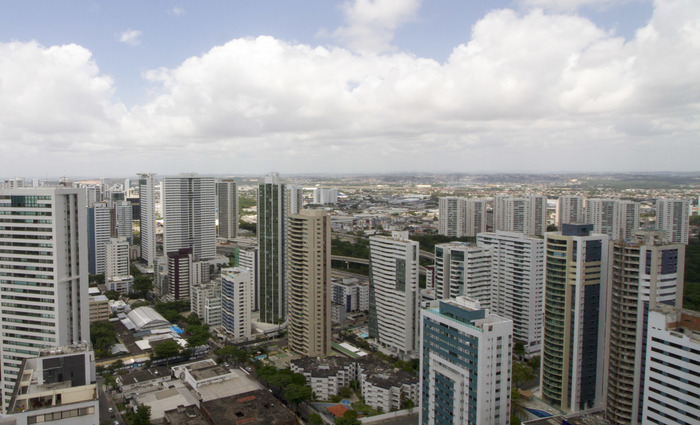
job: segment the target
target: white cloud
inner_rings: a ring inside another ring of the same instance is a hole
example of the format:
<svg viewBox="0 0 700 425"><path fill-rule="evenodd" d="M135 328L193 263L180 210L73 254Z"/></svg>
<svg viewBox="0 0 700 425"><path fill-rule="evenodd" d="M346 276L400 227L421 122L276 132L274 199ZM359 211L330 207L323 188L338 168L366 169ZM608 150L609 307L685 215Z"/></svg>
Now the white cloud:
<svg viewBox="0 0 700 425"><path fill-rule="evenodd" d="M147 168L163 174L195 169L201 172L329 172L549 170L695 170L700 152L700 79L700 2L690 0L657 2L653 19L628 42L578 16L549 14L537 10L521 15L511 10L494 10L473 26L470 42L456 47L445 63L401 53L381 54L357 53L346 49L295 44L268 37L236 39L170 69L156 69L143 74L156 93L150 101L127 110L112 101L112 79L100 74L86 49L74 45L45 48L34 43L0 43L0 154L10 166L5 173L22 175L20 157L26 149L39 159L41 150L54 149L82 159L98 153L111 160L96 169L122 175ZM14 149L19 140L23 149Z"/></svg>
<svg viewBox="0 0 700 425"><path fill-rule="evenodd" d="M140 38L143 32L139 30L128 29L119 35L119 40L120 42L134 46L139 45L141 42Z"/></svg>
<svg viewBox="0 0 700 425"><path fill-rule="evenodd" d="M333 36L355 51L366 52L384 52L392 49L391 43L396 29L402 24L413 19L420 6L421 0L354 0L343 3L342 8L347 25L334 30Z"/></svg>
<svg viewBox="0 0 700 425"><path fill-rule="evenodd" d="M604 9L613 6L634 1L638 2L642 0L519 0L519 4L529 7L534 7L543 8L547 10L563 12L569 12L577 10L583 7L591 7L599 9Z"/></svg>
<svg viewBox="0 0 700 425"><path fill-rule="evenodd" d="M169 13L175 16L179 16L185 13L185 9L181 7L177 7L177 6L169 10Z"/></svg>

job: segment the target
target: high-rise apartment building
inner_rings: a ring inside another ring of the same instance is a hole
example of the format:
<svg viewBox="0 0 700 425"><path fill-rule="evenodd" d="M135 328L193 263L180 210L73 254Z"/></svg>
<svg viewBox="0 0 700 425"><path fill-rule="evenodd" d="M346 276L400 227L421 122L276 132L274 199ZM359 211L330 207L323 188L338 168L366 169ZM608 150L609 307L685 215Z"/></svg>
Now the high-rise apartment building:
<svg viewBox="0 0 700 425"><path fill-rule="evenodd" d="M289 347L296 352L310 357L327 356L331 351L331 253L331 236L330 215L321 210L304 210L297 214L290 215L288 225L287 275L288 285L288 316L289 322L288 331Z"/></svg>
<svg viewBox="0 0 700 425"><path fill-rule="evenodd" d="M338 199L338 188L315 188L313 191L313 203L322 205L329 204L336 204Z"/></svg>
<svg viewBox="0 0 700 425"><path fill-rule="evenodd" d="M132 204L127 201L118 201L114 203L114 217L115 225L112 237L124 237L131 246L133 239L133 213Z"/></svg>
<svg viewBox="0 0 700 425"><path fill-rule="evenodd" d="M636 424L641 422L646 354L649 310L661 305L682 306L685 244L665 242L666 234L662 231L638 231L632 241L617 240L611 246L609 272L607 336L606 340L605 399L606 417L612 424Z"/></svg>
<svg viewBox="0 0 700 425"><path fill-rule="evenodd" d="M640 421L644 424L697 424L700 420L700 374L697 369L700 362L700 312L660 304L657 308L649 313L644 389L643 413Z"/></svg>
<svg viewBox="0 0 700 425"><path fill-rule="evenodd" d="M210 281L212 282L205 283L198 285L193 285L190 289L190 304L191 312L195 313L203 322L213 327L217 326L221 326L221 300L222 286L221 282Z"/></svg>
<svg viewBox="0 0 700 425"><path fill-rule="evenodd" d="M247 268L251 270L253 282L251 291L251 307L252 311L259 311L259 296L258 296L260 289L259 284L258 261L259 256L257 248L246 248L244 249L238 249L237 252L238 266Z"/></svg>
<svg viewBox="0 0 700 425"><path fill-rule="evenodd" d="M557 227L560 228L562 224L583 224L585 216L584 205L584 199L582 196L574 195L563 195L565 196L560 196L557 202L556 219Z"/></svg>
<svg viewBox="0 0 700 425"><path fill-rule="evenodd" d="M421 398L419 423L423 425L484 424L510 424L510 412L512 337L512 321L487 312L477 301L464 297L436 302L421 311L421 374L420 378Z"/></svg>
<svg viewBox="0 0 700 425"><path fill-rule="evenodd" d="M111 223L113 211L106 202L93 204L95 205L88 209L88 234L89 266L89 273L93 275L102 274L105 272L106 257L105 245L109 242L111 235Z"/></svg>
<svg viewBox="0 0 700 425"><path fill-rule="evenodd" d="M216 183L217 200L219 224L218 229L218 237L228 239L232 239L237 238L239 217L238 210L238 192L235 180L225 179Z"/></svg>
<svg viewBox="0 0 700 425"><path fill-rule="evenodd" d="M547 225L547 201L546 197L539 195L531 195L521 198L517 198L507 195L498 195L494 198L493 213L493 226L494 230L498 230L522 233L532 236L540 236L544 235Z"/></svg>
<svg viewBox="0 0 700 425"><path fill-rule="evenodd" d="M106 256L105 275L105 279L109 279L118 276L126 276L130 274L129 249L129 244L126 238L110 238L105 246Z"/></svg>
<svg viewBox="0 0 700 425"><path fill-rule="evenodd" d="M479 246L488 247L491 251L491 298L490 311L500 316L513 320L513 336L515 341L523 343L527 356L539 355L542 348L543 309L544 289L544 239L528 236L521 233L498 231L478 234L477 242Z"/></svg>
<svg viewBox="0 0 700 425"><path fill-rule="evenodd" d="M477 300L483 308L490 308L492 295L491 260L492 254L490 248L458 242L436 244L435 249L434 276L436 299L447 299L464 296Z"/></svg>
<svg viewBox="0 0 700 425"><path fill-rule="evenodd" d="M139 173L139 205L140 215L139 219L141 252L141 257L148 267L153 267L156 256L156 229L155 231L156 222L155 207L154 174L150 173Z"/></svg>
<svg viewBox="0 0 700 425"><path fill-rule="evenodd" d="M586 222L594 225L593 232L604 234L609 236L611 240L626 240L632 238L632 232L639 228L639 207L636 202L628 201L623 201L616 199L586 199Z"/></svg>
<svg viewBox="0 0 700 425"><path fill-rule="evenodd" d="M566 412L573 413L602 405L606 292L609 236L591 233L593 225L581 225L563 224L561 232L547 233L545 237L545 281L544 326L541 379L542 397L548 403Z"/></svg>
<svg viewBox="0 0 700 425"><path fill-rule="evenodd" d="M84 189L56 188L0 189L0 249L3 253L0 263L0 279L2 308L0 315L3 331L0 347L2 358L2 406L8 405L23 359L38 356L42 349L88 341L89 335L87 210Z"/></svg>
<svg viewBox="0 0 700 425"><path fill-rule="evenodd" d="M281 181L277 173L270 173L259 186L257 209L258 214L257 223L257 231L259 255L259 301L260 321L266 323L276 323L286 320L286 283L285 279L286 251L286 232L287 218L290 213L297 213L301 203L301 191L294 188L288 188Z"/></svg>
<svg viewBox="0 0 700 425"><path fill-rule="evenodd" d="M252 279L252 273L250 269L243 267L235 267L222 269L221 277L222 277L221 293L222 325L227 332L229 332L234 340L247 338L251 336L251 305Z"/></svg>
<svg viewBox="0 0 700 425"><path fill-rule="evenodd" d="M487 231L487 212L488 200L471 198L445 197L439 199L439 212L438 233L442 235L453 237L475 237L478 233Z"/></svg>
<svg viewBox="0 0 700 425"><path fill-rule="evenodd" d="M212 259L216 257L216 223L215 215L216 183L214 177L202 177L195 174L182 174L177 177L167 177L162 180L164 224L164 231L163 244L165 253L175 252L184 248L192 248L193 261L198 261Z"/></svg>
<svg viewBox="0 0 700 425"><path fill-rule="evenodd" d="M680 199L669 199L659 198L656 203L656 227L661 229L667 232L667 241L688 244L689 234L689 201Z"/></svg>
<svg viewBox="0 0 700 425"><path fill-rule="evenodd" d="M189 299L190 295L190 289L193 284L194 273L192 248L183 248L166 254L168 260L167 291L162 291L167 293L170 299L174 300Z"/></svg>
<svg viewBox="0 0 700 425"><path fill-rule="evenodd" d="M407 231L393 231L391 237L383 236L370 236L370 295L369 318L369 336L375 338L378 345L395 355L413 357L417 355L419 340L419 302L420 298L418 274L419 270L419 242L409 240Z"/></svg>

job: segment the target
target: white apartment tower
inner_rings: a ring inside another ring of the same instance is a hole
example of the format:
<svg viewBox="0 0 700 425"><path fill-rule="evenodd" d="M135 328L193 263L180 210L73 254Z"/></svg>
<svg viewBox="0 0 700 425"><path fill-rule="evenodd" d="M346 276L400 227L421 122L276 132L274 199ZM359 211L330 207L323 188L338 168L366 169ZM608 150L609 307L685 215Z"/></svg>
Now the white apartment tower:
<svg viewBox="0 0 700 425"><path fill-rule="evenodd" d="M410 357L416 357L419 343L419 302L420 298L418 274L419 270L419 243L408 238L408 232L394 231L391 237L383 236L370 236L370 295L369 318L369 333L379 345L395 355Z"/></svg>
<svg viewBox="0 0 700 425"><path fill-rule="evenodd" d="M164 252L168 253L177 251L184 248L192 248L193 261L198 261L212 259L216 257L216 234L215 211L216 186L214 177L201 177L195 174L182 174L177 177L167 177L162 180L164 224Z"/></svg>
<svg viewBox="0 0 700 425"><path fill-rule="evenodd" d="M462 217L461 204L462 198L454 197L443 197L439 199L439 211L438 234L450 237L460 237L460 229L463 222Z"/></svg>
<svg viewBox="0 0 700 425"><path fill-rule="evenodd" d="M546 197L539 195L531 195L521 198L517 198L507 195L498 195L494 198L493 213L494 230L498 230L522 233L532 236L543 236L546 230L547 216L546 205L547 207L547 201Z"/></svg>
<svg viewBox="0 0 700 425"><path fill-rule="evenodd" d="M3 307L0 313L3 335L0 341L0 352L2 356L2 388L1 397L3 409L8 405L23 358L38 357L42 349L89 341L88 271L86 195L84 189L56 188L0 189L0 213L2 224L0 234L0 245L3 255L0 259L0 285L3 290L0 296Z"/></svg>
<svg viewBox="0 0 700 425"><path fill-rule="evenodd" d="M126 276L130 275L129 248L129 244L126 238L122 237L123 238L110 238L105 246L106 256L105 279L110 279L119 276Z"/></svg>
<svg viewBox="0 0 700 425"><path fill-rule="evenodd" d="M461 296L454 299L432 302L429 307L421 310L421 370L420 381L421 395L419 424L424 425L453 425L484 424L505 425L510 423L511 365L512 349L512 321L490 313L479 305L478 301Z"/></svg>
<svg viewBox="0 0 700 425"><path fill-rule="evenodd" d="M646 336L648 332L648 313L659 305L682 306L685 244L665 242L666 234L662 230L635 232L635 239L630 241L618 240L611 244L609 267L609 283L607 300L608 318L607 323L605 384L606 418L613 424L636 424L641 422L646 354Z"/></svg>
<svg viewBox="0 0 700 425"><path fill-rule="evenodd" d="M288 225L287 277L288 287L288 331L289 347L296 352L311 357L328 356L331 352L331 241L330 215L321 210L304 210L297 214L290 215Z"/></svg>
<svg viewBox="0 0 700 425"><path fill-rule="evenodd" d="M239 216L238 211L238 192L235 180L225 179L216 183L217 201L219 222L218 233L218 237L228 239L233 239L237 237Z"/></svg>
<svg viewBox="0 0 700 425"><path fill-rule="evenodd" d="M89 273L95 275L105 273L105 246L108 242L111 236L111 223L113 211L106 202L101 202L88 209L88 234L89 264Z"/></svg>
<svg viewBox="0 0 700 425"><path fill-rule="evenodd" d="M656 207L656 227L661 229L667 232L667 241L688 244L689 234L689 201L680 199L666 199L662 198L657 200Z"/></svg>
<svg viewBox="0 0 700 425"><path fill-rule="evenodd" d="M258 295L260 290L259 284L258 263L258 248L246 248L238 250L238 266L247 268L251 270L253 282L251 293L252 300L251 301L251 307L252 311L258 311L259 307L258 303L259 299Z"/></svg>
<svg viewBox="0 0 700 425"><path fill-rule="evenodd" d="M513 334L515 341L522 342L528 356L541 354L542 342L544 283L544 262L545 252L543 239L529 236L519 233L498 231L478 234L477 240L478 246L487 247L491 250L491 300L490 311L503 317L513 320Z"/></svg>
<svg viewBox="0 0 700 425"><path fill-rule="evenodd" d="M659 305L656 310L651 310L649 314L645 373L643 414L640 419L643 424L697 424L700 419L700 375L697 368L700 363L700 312L663 305Z"/></svg>
<svg viewBox="0 0 700 425"><path fill-rule="evenodd" d="M314 188L313 193L313 203L322 205L329 204L336 204L338 197L338 188Z"/></svg>
<svg viewBox="0 0 700 425"><path fill-rule="evenodd" d="M483 308L490 308L492 301L492 282L491 269L492 253L490 248L477 246L459 242L436 244L435 249L434 276L436 299L447 299L464 296L477 300Z"/></svg>
<svg viewBox="0 0 700 425"><path fill-rule="evenodd" d="M153 267L156 256L156 233L155 228L156 224L155 207L154 174L150 173L139 173L139 192L140 214L139 220L140 229L141 257L148 267Z"/></svg>
<svg viewBox="0 0 700 425"><path fill-rule="evenodd" d="M639 225L639 207L636 202L628 201L623 201L616 199L588 199L586 202L586 222L594 225L594 232L604 234L609 236L611 240L626 240L632 238L632 232L638 229Z"/></svg>
<svg viewBox="0 0 700 425"><path fill-rule="evenodd" d="M563 195L565 196L560 196L557 202L556 213L557 227L560 228L562 224L583 224L585 215L584 206L584 199L582 196L574 195Z"/></svg>
<svg viewBox="0 0 700 425"><path fill-rule="evenodd" d="M221 300L222 308L222 325L227 332L232 335L233 340L250 338L251 334L251 307L252 277L251 270L243 267L222 268Z"/></svg>
<svg viewBox="0 0 700 425"><path fill-rule="evenodd" d="M191 312L195 313L203 322L213 327L221 325L221 300L222 286L221 282L216 282L212 281L207 283L192 286L190 293ZM218 306L218 313L213 313L216 309Z"/></svg>
<svg viewBox="0 0 700 425"><path fill-rule="evenodd" d="M439 199L439 212L438 233L442 235L453 237L475 237L478 233L487 231L487 212L488 200L471 198L445 197Z"/></svg>

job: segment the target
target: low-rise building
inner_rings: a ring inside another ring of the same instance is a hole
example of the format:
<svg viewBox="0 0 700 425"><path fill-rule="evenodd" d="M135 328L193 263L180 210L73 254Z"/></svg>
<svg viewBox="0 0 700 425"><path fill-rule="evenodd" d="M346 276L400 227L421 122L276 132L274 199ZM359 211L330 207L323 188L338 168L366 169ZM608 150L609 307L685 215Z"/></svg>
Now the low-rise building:
<svg viewBox="0 0 700 425"><path fill-rule="evenodd" d="M297 416L288 409L267 390L261 389L228 397L202 402L200 408L203 415L210 425L221 425L233 423L251 425L261 424L268 425L297 425Z"/></svg>
<svg viewBox="0 0 700 425"><path fill-rule="evenodd" d="M290 361L290 368L292 372L302 374L306 377L307 383L312 389L317 399L324 400L328 400L333 396L337 395L340 388L349 387L351 381L357 379L357 361L344 357L329 357L323 358L306 357Z"/></svg>
<svg viewBox="0 0 700 425"><path fill-rule="evenodd" d="M166 367L157 367L133 372L123 375L117 375L116 382L120 391L126 395L128 393L139 392L139 389L150 388L161 383L166 382L171 380L170 370Z"/></svg>
<svg viewBox="0 0 700 425"><path fill-rule="evenodd" d="M123 294L127 294L132 292L132 288L134 281L133 275L129 275L125 276L115 276L111 278L105 279L105 284L106 290L110 291L114 291Z"/></svg>
<svg viewBox="0 0 700 425"><path fill-rule="evenodd" d="M98 295L94 296L89 296L89 307L90 323L100 321L108 320L110 315L109 299L103 295Z"/></svg>
<svg viewBox="0 0 700 425"><path fill-rule="evenodd" d="M199 408L196 405L186 406L181 405L174 409L166 411L164 413L163 421L164 425L209 425L207 421L204 418Z"/></svg>
<svg viewBox="0 0 700 425"><path fill-rule="evenodd" d="M358 375L362 393L366 404L372 408L386 412L419 405L420 393L419 379L411 373L369 361L364 360L359 363Z"/></svg>

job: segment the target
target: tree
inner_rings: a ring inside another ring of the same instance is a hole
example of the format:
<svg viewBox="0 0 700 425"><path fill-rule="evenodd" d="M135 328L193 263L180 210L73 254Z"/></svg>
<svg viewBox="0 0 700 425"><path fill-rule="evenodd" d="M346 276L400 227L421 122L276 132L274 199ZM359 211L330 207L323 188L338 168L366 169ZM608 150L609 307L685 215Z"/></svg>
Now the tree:
<svg viewBox="0 0 700 425"><path fill-rule="evenodd" d="M284 393L285 397L290 403L294 403L296 412L298 408L298 404L305 401L311 400L313 395L312 388L292 383L285 387L285 391Z"/></svg>
<svg viewBox="0 0 700 425"><path fill-rule="evenodd" d="M514 361L512 367L512 381L515 388L519 388L522 384L535 378L535 374L531 367L526 364L520 362Z"/></svg>
<svg viewBox="0 0 700 425"><path fill-rule="evenodd" d="M320 415L315 413L313 414L311 414L309 418L309 422L313 425L323 425L324 423Z"/></svg>
<svg viewBox="0 0 700 425"><path fill-rule="evenodd" d="M360 425L361 423L357 418L357 412L353 410L347 410L342 417L338 417L334 421L336 425Z"/></svg>
<svg viewBox="0 0 700 425"><path fill-rule="evenodd" d="M525 348L524 343L520 342L516 342L513 349L513 354L519 357L521 357L526 354L525 353Z"/></svg>
<svg viewBox="0 0 700 425"><path fill-rule="evenodd" d="M160 359L164 358L168 358L176 356L180 353L180 346L175 340L169 339L158 344L153 347L153 351L156 358Z"/></svg>
<svg viewBox="0 0 700 425"><path fill-rule="evenodd" d="M117 300L120 298L120 294L118 292L111 290L107 290L109 291L105 291L104 295L109 299L112 300Z"/></svg>
<svg viewBox="0 0 700 425"><path fill-rule="evenodd" d="M541 366L541 356L537 355L538 356L534 356L528 360L528 364L535 372L539 371L539 370Z"/></svg>
<svg viewBox="0 0 700 425"><path fill-rule="evenodd" d="M96 275L90 275L89 277L89 281L99 285L100 284L104 284L105 282L105 275L103 274L100 274Z"/></svg>
<svg viewBox="0 0 700 425"><path fill-rule="evenodd" d="M132 422L132 425L150 425L151 407L146 405L140 404L137 409Z"/></svg>
<svg viewBox="0 0 700 425"><path fill-rule="evenodd" d="M98 321L90 324L90 338L97 358L109 357L111 353L110 350L111 346L117 342L116 332L111 322L107 321Z"/></svg>

